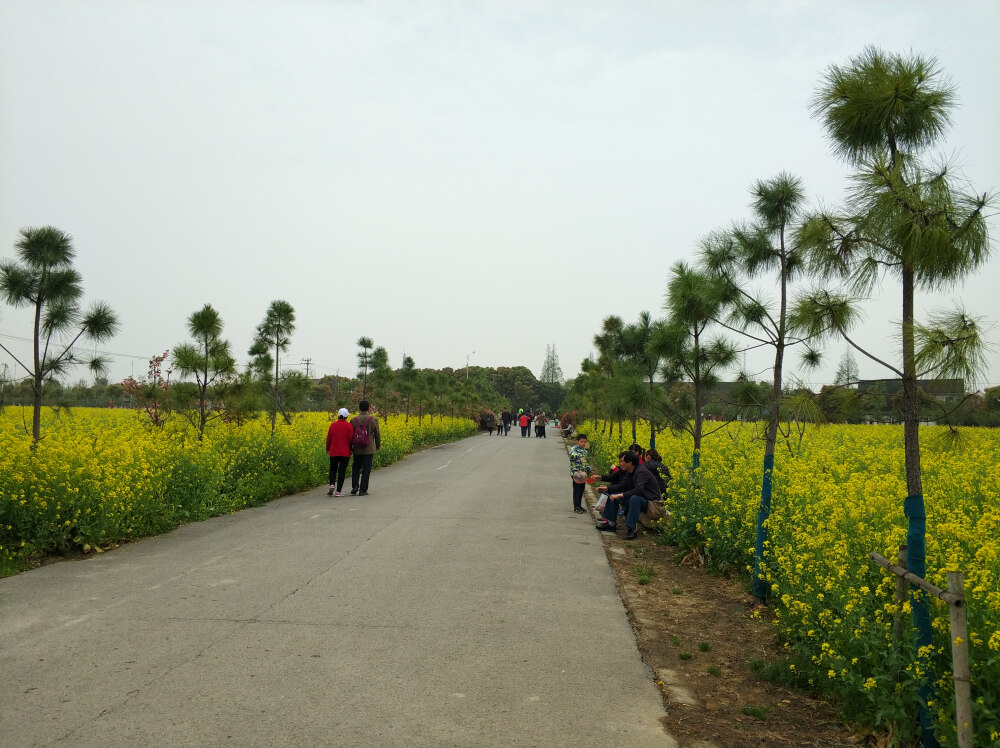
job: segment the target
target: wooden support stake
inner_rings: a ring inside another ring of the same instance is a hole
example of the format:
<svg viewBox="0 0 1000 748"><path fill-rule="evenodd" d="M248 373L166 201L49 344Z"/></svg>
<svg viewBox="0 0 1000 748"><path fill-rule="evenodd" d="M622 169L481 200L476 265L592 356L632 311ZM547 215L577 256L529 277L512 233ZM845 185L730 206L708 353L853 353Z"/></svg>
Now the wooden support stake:
<svg viewBox="0 0 1000 748"><path fill-rule="evenodd" d="M958 571L947 571L949 592L958 598L958 604L949 604L953 666L953 674L956 702L956 723L959 748L973 748L973 726L968 645L967 615L964 603L964 585L962 573Z"/></svg>
<svg viewBox="0 0 1000 748"><path fill-rule="evenodd" d="M924 579L905 569L891 563L880 554L873 551L869 555L876 563L893 573L903 578L911 584L921 589L951 605L964 605L964 598L943 590L931 584Z"/></svg>

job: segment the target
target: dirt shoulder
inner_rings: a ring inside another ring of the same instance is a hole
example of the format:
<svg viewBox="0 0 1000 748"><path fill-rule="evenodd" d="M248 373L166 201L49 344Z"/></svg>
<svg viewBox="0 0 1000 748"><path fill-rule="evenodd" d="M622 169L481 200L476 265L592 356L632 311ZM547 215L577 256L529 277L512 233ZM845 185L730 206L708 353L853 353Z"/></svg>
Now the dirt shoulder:
<svg viewBox="0 0 1000 748"><path fill-rule="evenodd" d="M808 694L761 680L751 669L753 661L771 662L783 656L764 609L758 608L739 582L712 575L696 565L680 564L677 548L658 544L653 534L643 534L635 541L623 541L624 527L620 522L618 534L602 533L609 562L616 573L619 589L634 628L642 656L656 674L667 712L665 726L684 748L709 748L801 746L854 746L833 705Z"/></svg>

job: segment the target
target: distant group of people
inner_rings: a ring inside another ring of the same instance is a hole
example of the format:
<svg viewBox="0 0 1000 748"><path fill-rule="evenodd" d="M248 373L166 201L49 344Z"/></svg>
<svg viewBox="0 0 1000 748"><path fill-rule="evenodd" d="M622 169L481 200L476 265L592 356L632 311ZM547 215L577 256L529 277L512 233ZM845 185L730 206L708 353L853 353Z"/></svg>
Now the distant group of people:
<svg viewBox="0 0 1000 748"><path fill-rule="evenodd" d="M585 486L589 483L603 482L608 484L603 490L606 497L596 529L616 533L618 518L624 516L626 529L625 540L634 540L637 536L637 527L640 514L649 510L649 501L660 501L665 494L671 475L658 452L652 448L645 450L635 443L619 454L617 466L613 466L606 474L595 474L589 464L587 451L589 443L586 434L577 434L577 444L569 452L570 470L573 481L573 505L575 513L584 513L582 502Z"/></svg>
<svg viewBox="0 0 1000 748"><path fill-rule="evenodd" d="M369 479L373 464L374 453L381 450L381 437L378 419L371 408L369 401L363 400L359 402L359 414L349 421L347 420L350 414L347 408L341 408L338 412L338 418L329 427L326 439L326 451L330 459L328 496L342 497L348 463L353 458L351 477L351 495L367 496L369 487Z"/></svg>
<svg viewBox="0 0 1000 748"><path fill-rule="evenodd" d="M492 412L486 415L482 424L492 436L495 428L497 436L509 434L512 424L517 423L521 430L521 438L531 438L529 431L533 425L535 438L546 438L546 427L549 419L544 412L535 413L530 410L519 409L516 417L509 409L504 409L498 418Z"/></svg>

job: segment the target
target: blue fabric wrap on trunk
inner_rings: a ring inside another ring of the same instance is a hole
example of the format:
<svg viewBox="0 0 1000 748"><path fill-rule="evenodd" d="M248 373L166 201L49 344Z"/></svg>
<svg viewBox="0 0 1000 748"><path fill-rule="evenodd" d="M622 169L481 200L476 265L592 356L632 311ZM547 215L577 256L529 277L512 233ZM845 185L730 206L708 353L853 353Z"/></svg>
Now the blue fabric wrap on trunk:
<svg viewBox="0 0 1000 748"><path fill-rule="evenodd" d="M915 494L906 497L904 501L904 514L908 520L907 547L907 569L920 578L926 578L926 550L925 546L926 524L926 512L922 494ZM920 652L922 648L932 643L932 629L926 593L911 585L910 594L912 609L912 617L916 634L916 658L925 673L930 673L930 657ZM920 712L920 721L922 732L922 744L924 748L935 748L939 744L934 736L932 719L925 705L934 698L933 684L929 678L920 688L921 705Z"/></svg>
<svg viewBox="0 0 1000 748"><path fill-rule="evenodd" d="M761 578L763 571L763 559L764 547L768 534L766 524L770 514L772 494L772 479L774 460L774 454L766 454L764 458L761 498L758 512L753 579L754 596L762 600L766 599L769 590L767 580Z"/></svg>

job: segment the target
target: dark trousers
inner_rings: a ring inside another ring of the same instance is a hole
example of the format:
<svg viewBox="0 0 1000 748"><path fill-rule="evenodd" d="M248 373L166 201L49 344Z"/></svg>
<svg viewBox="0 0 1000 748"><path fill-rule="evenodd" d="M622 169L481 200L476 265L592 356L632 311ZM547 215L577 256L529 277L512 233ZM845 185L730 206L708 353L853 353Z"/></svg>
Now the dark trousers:
<svg viewBox="0 0 1000 748"><path fill-rule="evenodd" d="M629 498L627 502L623 500L614 500L608 499L602 512L603 518L612 524L616 522L619 509L619 504L625 503L627 512L626 519L626 527L634 531L637 527L639 515L648 509L648 500L638 495L634 495Z"/></svg>
<svg viewBox="0 0 1000 748"><path fill-rule="evenodd" d="M573 480L573 503L574 509L578 508L582 508L582 501L586 484L584 483L577 483Z"/></svg>
<svg viewBox="0 0 1000 748"><path fill-rule="evenodd" d="M369 479L373 463L374 454L355 454L353 457L351 485L353 490L360 490L360 492L368 492Z"/></svg>
<svg viewBox="0 0 1000 748"><path fill-rule="evenodd" d="M335 486L338 492L342 491L346 476L347 469L350 458L349 456L330 456L329 482L330 486Z"/></svg>
<svg viewBox="0 0 1000 748"><path fill-rule="evenodd" d="M521 429L521 433L522 437L528 437L528 427L526 426L522 426Z"/></svg>

